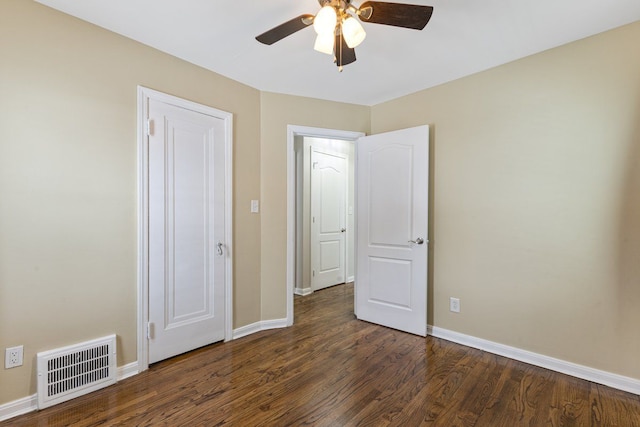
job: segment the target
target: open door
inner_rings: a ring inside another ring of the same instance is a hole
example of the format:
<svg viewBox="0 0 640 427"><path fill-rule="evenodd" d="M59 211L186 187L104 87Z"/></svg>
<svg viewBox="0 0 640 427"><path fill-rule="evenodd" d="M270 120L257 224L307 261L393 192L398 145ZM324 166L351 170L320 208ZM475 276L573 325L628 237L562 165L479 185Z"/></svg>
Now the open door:
<svg viewBox="0 0 640 427"><path fill-rule="evenodd" d="M428 204L429 149L429 130L428 125L414 128L363 137L356 142L357 229L356 302L355 311L359 319L426 337L427 312Z"/></svg>

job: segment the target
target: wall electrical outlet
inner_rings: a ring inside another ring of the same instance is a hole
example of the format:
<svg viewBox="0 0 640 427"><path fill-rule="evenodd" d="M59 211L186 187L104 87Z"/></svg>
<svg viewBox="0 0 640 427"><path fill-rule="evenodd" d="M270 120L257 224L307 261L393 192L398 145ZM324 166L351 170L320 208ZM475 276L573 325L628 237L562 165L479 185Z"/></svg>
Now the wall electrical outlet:
<svg viewBox="0 0 640 427"><path fill-rule="evenodd" d="M456 298L450 297L450 311L452 312L459 313L460 311L460 299Z"/></svg>
<svg viewBox="0 0 640 427"><path fill-rule="evenodd" d="M5 353L5 369L8 369L24 365L23 364L23 346L15 346L17 347L6 348Z"/></svg>

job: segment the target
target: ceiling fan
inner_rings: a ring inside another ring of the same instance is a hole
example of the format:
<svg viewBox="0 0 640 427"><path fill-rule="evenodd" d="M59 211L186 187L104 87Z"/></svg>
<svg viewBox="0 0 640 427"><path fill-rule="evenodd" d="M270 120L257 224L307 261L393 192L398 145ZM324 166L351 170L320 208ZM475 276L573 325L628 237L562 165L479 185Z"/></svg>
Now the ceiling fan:
<svg viewBox="0 0 640 427"><path fill-rule="evenodd" d="M433 12L433 7L420 5L374 1L365 1L359 8L352 5L350 0L318 0L321 8L315 16L311 14L303 14L271 29L257 36L256 40L266 45L270 45L312 24L317 34L314 49L327 54L334 55L334 61L341 72L343 66L357 61L354 48L364 40L366 33L356 17L363 22L381 24L418 30L422 30L429 21Z"/></svg>

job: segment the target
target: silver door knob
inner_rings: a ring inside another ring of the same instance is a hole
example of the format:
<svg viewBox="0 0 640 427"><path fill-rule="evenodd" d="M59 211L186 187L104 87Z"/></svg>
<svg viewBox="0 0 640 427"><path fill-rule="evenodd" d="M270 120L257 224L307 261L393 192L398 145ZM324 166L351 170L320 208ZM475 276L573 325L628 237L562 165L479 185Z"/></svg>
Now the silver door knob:
<svg viewBox="0 0 640 427"><path fill-rule="evenodd" d="M424 240L421 238L419 237L415 240L410 240L407 242L414 243L420 245L424 243Z"/></svg>

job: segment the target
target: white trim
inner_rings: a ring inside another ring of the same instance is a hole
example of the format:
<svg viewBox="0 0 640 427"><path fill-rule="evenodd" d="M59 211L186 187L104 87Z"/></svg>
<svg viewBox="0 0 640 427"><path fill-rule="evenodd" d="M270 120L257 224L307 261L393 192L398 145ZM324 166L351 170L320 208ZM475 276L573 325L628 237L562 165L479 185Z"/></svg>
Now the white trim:
<svg viewBox="0 0 640 427"><path fill-rule="evenodd" d="M37 410L38 404L37 393L2 405L0 405L0 422L21 415Z"/></svg>
<svg viewBox="0 0 640 427"><path fill-rule="evenodd" d="M235 329L233 332L233 339L238 339L261 331L273 329L285 328L289 326L286 318L284 319L278 319L261 321Z"/></svg>
<svg viewBox="0 0 640 427"><path fill-rule="evenodd" d="M21 415L23 415L38 409L38 394L33 394L33 395L0 405L0 422ZM116 375L118 381L131 377L139 373L138 370L138 362L136 361L123 366L117 367Z"/></svg>
<svg viewBox="0 0 640 427"><path fill-rule="evenodd" d="M233 288L233 254L232 213L233 187L232 179L233 173L232 167L233 153L233 114L176 97L144 87L138 86L137 136L138 152L138 285L137 371L141 372L148 369L148 341L146 337L146 325L149 318L148 295L148 162L148 141L146 133L149 99L153 99L183 108L222 119L225 125L225 241L226 250L225 277L225 341L231 340L233 336L232 322L233 322L232 304Z"/></svg>
<svg viewBox="0 0 640 427"><path fill-rule="evenodd" d="M305 288L297 288L297 286L294 290L295 295L304 296L306 296L311 294L314 292L312 288L311 287Z"/></svg>
<svg viewBox="0 0 640 427"><path fill-rule="evenodd" d="M138 367L138 363L137 361L118 367L116 372L118 382L119 381L137 375L139 372Z"/></svg>
<svg viewBox="0 0 640 427"><path fill-rule="evenodd" d="M261 331L261 322L258 322L251 324L238 328L233 331L233 340L240 338L256 333Z"/></svg>
<svg viewBox="0 0 640 427"><path fill-rule="evenodd" d="M234 252L233 219L233 115L230 113L225 113L225 169L226 173L225 180L225 241L227 257L226 256L225 272L225 341L233 340L233 256Z"/></svg>
<svg viewBox="0 0 640 427"><path fill-rule="evenodd" d="M138 270L137 291L138 296L137 307L137 350L138 372L148 369L148 341L146 337L146 324L149 318L148 303L148 229L147 225L148 215L148 189L147 185L148 157L148 145L146 135L146 119L148 115L148 98L143 87L138 86L137 129L138 167L138 241L138 261L137 266Z"/></svg>
<svg viewBox="0 0 640 427"><path fill-rule="evenodd" d="M640 380L600 370L528 351L456 332L441 328L428 325L428 335L443 339L523 362L607 386L635 394L640 396Z"/></svg>
<svg viewBox="0 0 640 427"><path fill-rule="evenodd" d="M292 125L287 125L287 225L286 274L286 296L287 300L286 305L287 309L286 326L293 326L293 300L295 281L295 190L296 186L294 141L296 136L303 136L354 141L366 134L362 132L347 131Z"/></svg>
<svg viewBox="0 0 640 427"><path fill-rule="evenodd" d="M354 276L349 276L348 278L347 276L346 283L354 282L355 278Z"/></svg>

